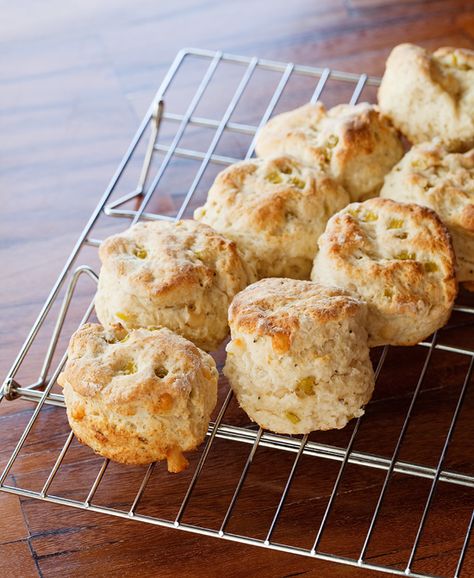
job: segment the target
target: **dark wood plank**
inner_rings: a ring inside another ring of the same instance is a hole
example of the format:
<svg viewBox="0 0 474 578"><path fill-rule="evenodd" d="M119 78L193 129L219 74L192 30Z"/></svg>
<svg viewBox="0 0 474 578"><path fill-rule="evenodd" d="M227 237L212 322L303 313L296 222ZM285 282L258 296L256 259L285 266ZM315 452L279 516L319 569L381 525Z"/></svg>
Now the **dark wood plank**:
<svg viewBox="0 0 474 578"><path fill-rule="evenodd" d="M12 578L36 578L40 576L31 552L27 542L23 541L0 544L0 549L1 571L3 575Z"/></svg>
<svg viewBox="0 0 474 578"><path fill-rule="evenodd" d="M21 507L19 501L15 496L4 493L0 493L0 508L2 520L2 543L8 543L20 541L28 537L29 533L25 523Z"/></svg>

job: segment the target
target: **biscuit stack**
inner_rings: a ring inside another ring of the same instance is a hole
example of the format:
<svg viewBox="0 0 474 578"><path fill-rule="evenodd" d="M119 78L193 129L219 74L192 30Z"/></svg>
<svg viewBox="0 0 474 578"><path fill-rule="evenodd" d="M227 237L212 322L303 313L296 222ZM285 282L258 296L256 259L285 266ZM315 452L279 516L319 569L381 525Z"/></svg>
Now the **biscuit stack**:
<svg viewBox="0 0 474 578"><path fill-rule="evenodd" d="M392 51L379 92L379 104L338 105L328 111L320 101L274 117L257 135L257 158L232 165L217 176L204 205L195 211L195 221L141 223L106 240L99 250L102 263L95 309L101 325L86 325L73 336L69 348L69 359L59 381L63 385L70 424L78 438L102 455L126 463L145 463L166 458L169 471L181 471L187 462L182 453L196 448L203 440L216 402L217 376L214 360L205 352L217 349L231 329L224 371L241 406L253 421L275 433L294 434L344 427L350 419L361 416L375 386L368 348L381 345L416 345L447 322L455 300L458 280L474 287L474 150L465 151L474 145L474 52L463 49L440 49L433 54L412 45L400 45ZM404 157L403 135L415 145Z"/></svg>
<svg viewBox="0 0 474 578"><path fill-rule="evenodd" d="M403 44L394 48L386 63L386 69L378 94L380 108L414 146L385 178L381 196L402 202L413 202L433 209L448 228L453 240L458 263L457 278L468 289L474 289L474 148L474 58L474 51L466 49L440 48L432 54L420 47L409 44Z"/></svg>
<svg viewBox="0 0 474 578"><path fill-rule="evenodd" d="M140 464L166 459L170 473L181 471L188 463L182 453L196 448L205 437L212 412L216 406L218 373L213 358L204 351L216 349L228 333L227 310L234 296L254 280L253 269L244 262L234 242L225 238L206 225L192 221L164 222L137 223L124 233L108 237L100 247L99 253L102 263L95 302L96 314L102 325L91 324L81 327L70 340L68 361L58 381L63 386L69 422L77 438L105 457L125 463Z"/></svg>

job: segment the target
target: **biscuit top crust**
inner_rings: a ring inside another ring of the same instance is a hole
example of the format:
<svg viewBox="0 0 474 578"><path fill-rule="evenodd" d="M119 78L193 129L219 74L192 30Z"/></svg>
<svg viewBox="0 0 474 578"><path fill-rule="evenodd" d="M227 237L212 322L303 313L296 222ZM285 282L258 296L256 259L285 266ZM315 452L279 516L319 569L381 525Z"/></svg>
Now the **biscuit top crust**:
<svg viewBox="0 0 474 578"><path fill-rule="evenodd" d="M256 153L261 157L267 157L277 154L289 154L308 165L325 169L347 190L353 200L357 200L377 194L383 181L383 177L403 155L403 147L398 134L387 117L381 114L377 106L366 103L338 105L327 111L321 102L307 104L301 107L274 117L257 134Z"/></svg>
<svg viewBox="0 0 474 578"><path fill-rule="evenodd" d="M201 290L214 286L231 297L248 283L250 274L240 257L235 243L227 239L205 224L189 220L183 220L176 222L155 221L138 223L123 233L111 236L103 242L99 250L102 265L119 277L125 277L131 291L144 292L164 305L176 305L189 298L189 293L198 286Z"/></svg>
<svg viewBox="0 0 474 578"><path fill-rule="evenodd" d="M377 106L367 103L360 103L356 105L346 104L337 105L328 111L326 120L321 127L323 136L326 140L326 147L330 148L331 140L331 134L335 133L339 139L335 146L334 155L342 164L351 157L362 154L371 154L379 143L376 135L382 136L386 133L396 134L388 119L381 114Z"/></svg>
<svg viewBox="0 0 474 578"><path fill-rule="evenodd" d="M470 106L474 106L474 51L466 49L448 47L444 47L435 51L432 56L427 53L426 57L429 63L430 71L432 78L436 82L455 100L467 99L470 103Z"/></svg>
<svg viewBox="0 0 474 578"><path fill-rule="evenodd" d="M397 133L387 118L381 114L378 106L367 103L360 103L356 105L346 104L338 105L327 111L322 102L306 104L294 110L279 115L270 120L260 132L257 144L257 153L264 156L279 143L289 139L308 148L307 163L311 160L323 167L332 164L345 165L353 158L371 154L384 138L395 139L401 157L402 145L398 141Z"/></svg>
<svg viewBox="0 0 474 578"><path fill-rule="evenodd" d="M418 73L439 85L440 89L446 92L455 100L468 97L468 93L474 94L474 50L449 47L441 47L432 54L423 48L412 44L403 44L393 49L394 59L412 59L418 66Z"/></svg>
<svg viewBox="0 0 474 578"><path fill-rule="evenodd" d="M442 47L431 53L424 48L413 44L403 43L393 49L387 61L387 65L398 69L405 70L407 64L415 67L417 71L417 80L426 81L437 84L440 91L444 91L456 99L466 96L465 91L472 92L474 79L474 51L468 49L448 47Z"/></svg>
<svg viewBox="0 0 474 578"><path fill-rule="evenodd" d="M433 70L433 66L444 67L446 72L468 72L474 70L474 51L469 49L449 47L442 47L431 53L423 47L408 43L403 43L393 48L391 56L401 58L408 58L417 62L420 66L420 72L428 74L437 74Z"/></svg>
<svg viewBox="0 0 474 578"><path fill-rule="evenodd" d="M117 412L126 415L133 415L140 410L147 410L151 414L170 409L175 401L182 398L187 400L196 381L217 379L217 372L213 359L190 342L165 328L131 330L130 334L120 328L116 332L106 330L99 324L84 324L71 338L68 351L68 360L64 369L57 381L62 386L68 383L76 393L87 398L99 398L102 404L108 405Z"/></svg>
<svg viewBox="0 0 474 578"><path fill-rule="evenodd" d="M459 71L466 72L470 72L474 71L474 50L463 48L443 47L436 50L433 55L433 58L439 62L443 66Z"/></svg>
<svg viewBox="0 0 474 578"><path fill-rule="evenodd" d="M414 146L386 178L381 195L401 201L419 202L428 206L437 212L444 222L450 227L459 227L470 233L474 233L474 149L464 153L450 153L438 140Z"/></svg>
<svg viewBox="0 0 474 578"><path fill-rule="evenodd" d="M348 194L326 173L302 164L290 156L282 156L266 159L253 159L237 163L219 173L209 192L206 205L196 210L196 218L205 219L208 210L213 212L213 223L217 228L222 227L236 229L242 224L253 231L263 231L270 235L277 235L297 217L301 223L311 223L315 215L308 214L306 201L319 200L322 207L326 207L323 200L327 199L328 211L331 205L342 205L342 198L349 202ZM321 218L325 217L325 211L321 210Z"/></svg>
<svg viewBox="0 0 474 578"><path fill-rule="evenodd" d="M304 321L310 321L313 325L334 322L354 317L366 306L363 302L349 295L346 291L333 287L324 286L313 282L279 278L267 278L249 286L235 297L229 309L229 321L231 328L235 328L240 331L258 336L268 336L272 338L275 349L283 352L288 350L294 333L296 333Z"/></svg>
<svg viewBox="0 0 474 578"><path fill-rule="evenodd" d="M377 296L377 300L385 297L392 300L393 309L415 309L421 300L432 299L432 305L451 305L457 293L457 284L455 276L456 261L449 233L435 212L428 208L416 204L400 203L384 198L374 198L361 203L352 203L330 219L325 232L319 240L320 253L315 264L317 268L319 259L327 260L328 266L341 273L357 287L363 287L363 294L373 291L368 284L385 287L386 295Z"/></svg>
<svg viewBox="0 0 474 578"><path fill-rule="evenodd" d="M449 47L440 48L433 53L420 46L405 43L394 47L386 63L386 69L378 95L381 108L391 116L396 126L402 130L414 142L422 142L438 136L458 149L474 145L474 50Z"/></svg>

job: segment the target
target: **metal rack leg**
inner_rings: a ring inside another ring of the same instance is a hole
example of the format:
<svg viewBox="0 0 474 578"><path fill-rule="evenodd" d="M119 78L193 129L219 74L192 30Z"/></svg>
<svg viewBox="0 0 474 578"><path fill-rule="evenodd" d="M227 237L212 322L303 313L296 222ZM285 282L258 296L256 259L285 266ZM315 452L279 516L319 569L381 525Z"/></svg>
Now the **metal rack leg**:
<svg viewBox="0 0 474 578"><path fill-rule="evenodd" d="M99 278L90 266L80 266L75 270L67 288L66 294L63 301L52 335L40 374L39 383L43 384L46 379L51 363L64 323L67 313L79 279L81 275L86 274L97 284Z"/></svg>
<svg viewBox="0 0 474 578"><path fill-rule="evenodd" d="M45 389L40 400L37 405L15 448L0 478L0 487L2 486L10 470L26 440L37 418L37 417L43 406L47 397L55 383L67 359L67 355L65 353L62 358ZM93 304L90 304L80 324L81 325L86 322L93 310Z"/></svg>
<svg viewBox="0 0 474 578"><path fill-rule="evenodd" d="M104 213L109 216L124 216L123 212L114 209L119 206L142 194L144 190L151 166L155 145L159 132L164 110L164 101L161 99L155 103L155 107L152 115L151 132L149 139L137 185L134 191L123 196L110 203L104 207Z"/></svg>
<svg viewBox="0 0 474 578"><path fill-rule="evenodd" d="M152 182L145 193L139 208L136 213L132 221L132 225L138 222L141 217L164 173L171 159L176 148L179 143L191 117L199 103L217 68L222 56L219 51L212 59L206 72L188 108L161 164L159 169ZM179 214L175 219L180 219Z"/></svg>

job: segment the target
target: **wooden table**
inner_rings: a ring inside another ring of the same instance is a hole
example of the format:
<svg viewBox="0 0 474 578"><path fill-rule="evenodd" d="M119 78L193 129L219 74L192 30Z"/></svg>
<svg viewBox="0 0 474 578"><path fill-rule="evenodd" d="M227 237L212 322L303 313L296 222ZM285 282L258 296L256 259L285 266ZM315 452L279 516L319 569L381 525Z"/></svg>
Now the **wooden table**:
<svg viewBox="0 0 474 578"><path fill-rule="evenodd" d="M431 48L450 45L474 48L474 9L469 1L324 0L205 2L182 0L177 3L118 0L98 3L86 0L73 5L57 1L46 4L25 1L5 4L2 11L2 61L0 69L1 143L0 191L2 196L0 256L2 264L0 373L4 376L80 231L117 164L162 77L177 51L184 46L218 49L241 54L381 75L390 47L405 40ZM96 515L0 493L0 576L27 578L31 576L257 576L266 577L312 576L363 577L367 571ZM452 570L453 551L459 548L459 535L453 533L453 519L465 523L469 510L468 493L461 489L442 496L441 524L432 530L423 554L426 560L436 559L434 573ZM343 500L346 524L337 529L328 542L350 556L354 530L366 523L383 478L375 471L359 478ZM445 427L455 394L448 389L458 383L462 372L440 360L436 367L439 382L434 390L446 393L443 403L429 393L419 416L421 437L412 448L430 444L433 427ZM64 434L66 423L54 414L54 423L45 421L20 475L39 475L55 456L47 444ZM0 466L4 463L13 440L19 437L29 405L17 400L0 404ZM379 540L393 540L389 525L398 525L400 536L415 529L414 522L399 513L417 490L399 479L402 499L388 506ZM266 499L274 487L254 481L246 498L250 509L238 519L243 530L252 529L252 503ZM305 499L291 501L293 521L319 512L310 494ZM396 564L408 554L401 541L383 545L386 564ZM375 436L393 445L391 414L382 412ZM396 358L389 363L393 376L380 399L400 395ZM110 480L134 487L141 473L133 470ZM336 466L323 462L317 474L327 482L333 480ZM282 483L271 459L262 456L270 481ZM472 444L468 426L461 430L461 449ZM462 451L452 459L459 467L468 458ZM222 476L222 464L216 461L209 472ZM472 556L466 564L465 576L474 575ZM235 450L235 468L239 469L242 449ZM366 515L354 506L367 501ZM472 337L472 327L463 328L465 339ZM312 483L308 473L302 495ZM86 459L77 446L76 457ZM76 483L73 470L69 483ZM211 514L198 510L196 515Z"/></svg>

